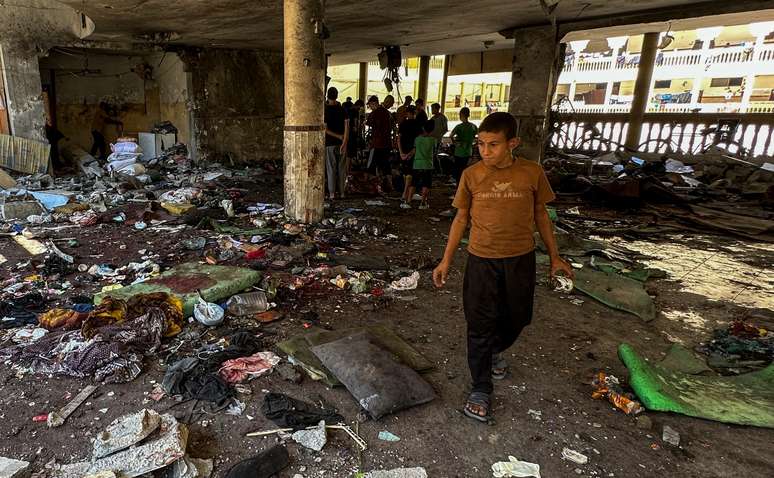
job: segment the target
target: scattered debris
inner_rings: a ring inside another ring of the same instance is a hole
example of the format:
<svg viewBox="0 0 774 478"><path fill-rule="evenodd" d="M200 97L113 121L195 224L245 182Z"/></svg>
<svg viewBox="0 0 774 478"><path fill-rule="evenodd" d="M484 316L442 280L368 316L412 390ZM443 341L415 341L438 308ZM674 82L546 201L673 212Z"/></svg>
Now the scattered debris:
<svg viewBox="0 0 774 478"><path fill-rule="evenodd" d="M400 437L388 431L380 431L377 437L381 440L391 442L396 442L400 441Z"/></svg>
<svg viewBox="0 0 774 478"><path fill-rule="evenodd" d="M300 430L293 433L292 437L294 441L309 449L320 452L327 442L326 425L324 420L321 420L317 426L311 429Z"/></svg>
<svg viewBox="0 0 774 478"><path fill-rule="evenodd" d="M64 424L67 419L79 406L85 402L92 393L97 390L98 386L92 385L87 385L64 407L58 411L50 412L47 418L47 425L52 428L58 427Z"/></svg>
<svg viewBox="0 0 774 478"><path fill-rule="evenodd" d="M513 456L508 456L509 461L501 462L495 462L492 466L493 477L497 478L518 477L528 477L541 478L540 470L540 466L537 464L519 460Z"/></svg>
<svg viewBox="0 0 774 478"><path fill-rule="evenodd" d="M562 451L562 458L570 461L576 464L581 465L588 463L588 458L586 455L565 447Z"/></svg>
<svg viewBox="0 0 774 478"><path fill-rule="evenodd" d="M662 439L664 442L676 447L678 447L680 443L680 434L675 430L668 425L664 425L662 432Z"/></svg>

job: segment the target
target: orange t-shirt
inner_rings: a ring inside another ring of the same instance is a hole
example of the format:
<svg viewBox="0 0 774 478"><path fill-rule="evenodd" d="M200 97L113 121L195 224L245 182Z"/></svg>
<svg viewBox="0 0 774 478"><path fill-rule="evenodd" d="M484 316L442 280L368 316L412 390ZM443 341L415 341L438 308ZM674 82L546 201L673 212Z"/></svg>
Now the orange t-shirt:
<svg viewBox="0 0 774 478"><path fill-rule="evenodd" d="M468 250L473 255L485 258L501 258L518 256L530 252L535 249L534 232L534 215L536 206L552 201L555 197L543 169L539 164L519 157L509 166L501 169L489 167L481 161L464 170L453 204L456 209L470 209L471 229Z"/></svg>

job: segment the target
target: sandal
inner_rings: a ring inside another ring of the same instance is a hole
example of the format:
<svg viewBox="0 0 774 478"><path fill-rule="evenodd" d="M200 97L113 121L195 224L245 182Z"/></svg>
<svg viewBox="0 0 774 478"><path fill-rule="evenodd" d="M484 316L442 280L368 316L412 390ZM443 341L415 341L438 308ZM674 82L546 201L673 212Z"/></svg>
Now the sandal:
<svg viewBox="0 0 774 478"><path fill-rule="evenodd" d="M464 407L463 412L465 416L484 423L489 423L490 398L489 394L482 392L471 392ZM484 411L484 415L480 415L473 410L470 406L476 406L482 408Z"/></svg>
<svg viewBox="0 0 774 478"><path fill-rule="evenodd" d="M506 361L500 354L492 355L492 380L503 380L507 375L508 365Z"/></svg>

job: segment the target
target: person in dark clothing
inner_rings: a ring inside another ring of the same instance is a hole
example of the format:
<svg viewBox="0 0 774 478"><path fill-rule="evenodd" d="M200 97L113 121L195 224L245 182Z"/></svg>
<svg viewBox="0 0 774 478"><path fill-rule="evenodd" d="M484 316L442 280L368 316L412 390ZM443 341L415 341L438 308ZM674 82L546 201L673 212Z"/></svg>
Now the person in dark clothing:
<svg viewBox="0 0 774 478"><path fill-rule="evenodd" d="M348 111L349 125L349 137L347 151L348 160L350 160L357 157L358 153L364 146L363 136L364 110L365 105L363 100L358 99Z"/></svg>
<svg viewBox="0 0 774 478"><path fill-rule="evenodd" d="M116 125L119 130L119 135L124 125L120 120L116 119L114 114L111 114L111 109L109 104L103 101L99 103L95 116L92 123L92 132L93 142L90 153L98 159L107 159L107 150L106 129L107 125Z"/></svg>
<svg viewBox="0 0 774 478"><path fill-rule="evenodd" d="M393 120L389 110L379 103L378 97L374 95L369 98L368 105L372 111L368 116L366 123L371 129L371 137L372 159L370 165L370 169L383 179L388 191L392 191L392 184L390 160L390 154L392 147L392 140Z"/></svg>
<svg viewBox="0 0 774 478"><path fill-rule="evenodd" d="M422 132L422 125L415 119L416 111L416 106L411 105L406 108L405 118L398 127L398 143L401 162L401 172L404 178L404 185L403 200L400 207L405 208L410 201L406 200L406 195L412 184L413 164L413 154L411 153L414 148L414 141Z"/></svg>
<svg viewBox="0 0 774 478"><path fill-rule="evenodd" d="M354 104L351 97L347 97L345 102L342 105L347 112L352 108Z"/></svg>
<svg viewBox="0 0 774 478"><path fill-rule="evenodd" d="M419 123L423 125L427 122L428 118L427 113L425 109L425 103L424 99L418 98L415 103L417 110L415 118Z"/></svg>
<svg viewBox="0 0 774 478"><path fill-rule="evenodd" d="M51 164L56 168L63 166L59 159L59 148L58 144L60 140L65 138L65 135L59 131L56 127L51 124L50 120L47 119L45 127L45 134L50 146L50 156Z"/></svg>
<svg viewBox="0 0 774 478"><path fill-rule="evenodd" d="M328 191L331 200L335 199L337 189L340 198L344 198L346 178L348 172L346 151L349 137L349 119L343 106L337 100L339 91L334 87L330 87L327 93L327 101L325 106L324 117L326 127L325 134L326 156L326 171Z"/></svg>

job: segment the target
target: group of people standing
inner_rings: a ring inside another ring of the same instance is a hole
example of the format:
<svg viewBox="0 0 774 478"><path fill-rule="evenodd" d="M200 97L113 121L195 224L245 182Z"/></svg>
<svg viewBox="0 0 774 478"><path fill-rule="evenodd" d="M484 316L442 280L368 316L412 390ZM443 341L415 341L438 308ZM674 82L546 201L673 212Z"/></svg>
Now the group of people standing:
<svg viewBox="0 0 774 478"><path fill-rule="evenodd" d="M361 145L368 149L367 170L378 177L383 190L389 193L395 191L393 179L394 171L403 176L403 188L401 208L412 208L411 203L416 197L420 202L418 208L427 209L433 174L438 163L438 150L448 130L448 119L441 111L441 106L437 103L431 104L431 116L428 117L423 99L413 100L412 96L406 96L403 103L393 114L390 110L395 104L393 95L387 95L380 104L378 96L372 95L364 105L362 100L354 102L349 98L342 104L338 102L338 90L332 86L328 91L325 109L327 194L328 199L344 198L347 177L351 159L357 156ZM460 122L450 134L455 148L451 174L458 183L464 168L468 165L473 149L477 130L475 125L469 122L470 112L467 107L460 109ZM371 111L365 116L364 106Z"/></svg>

